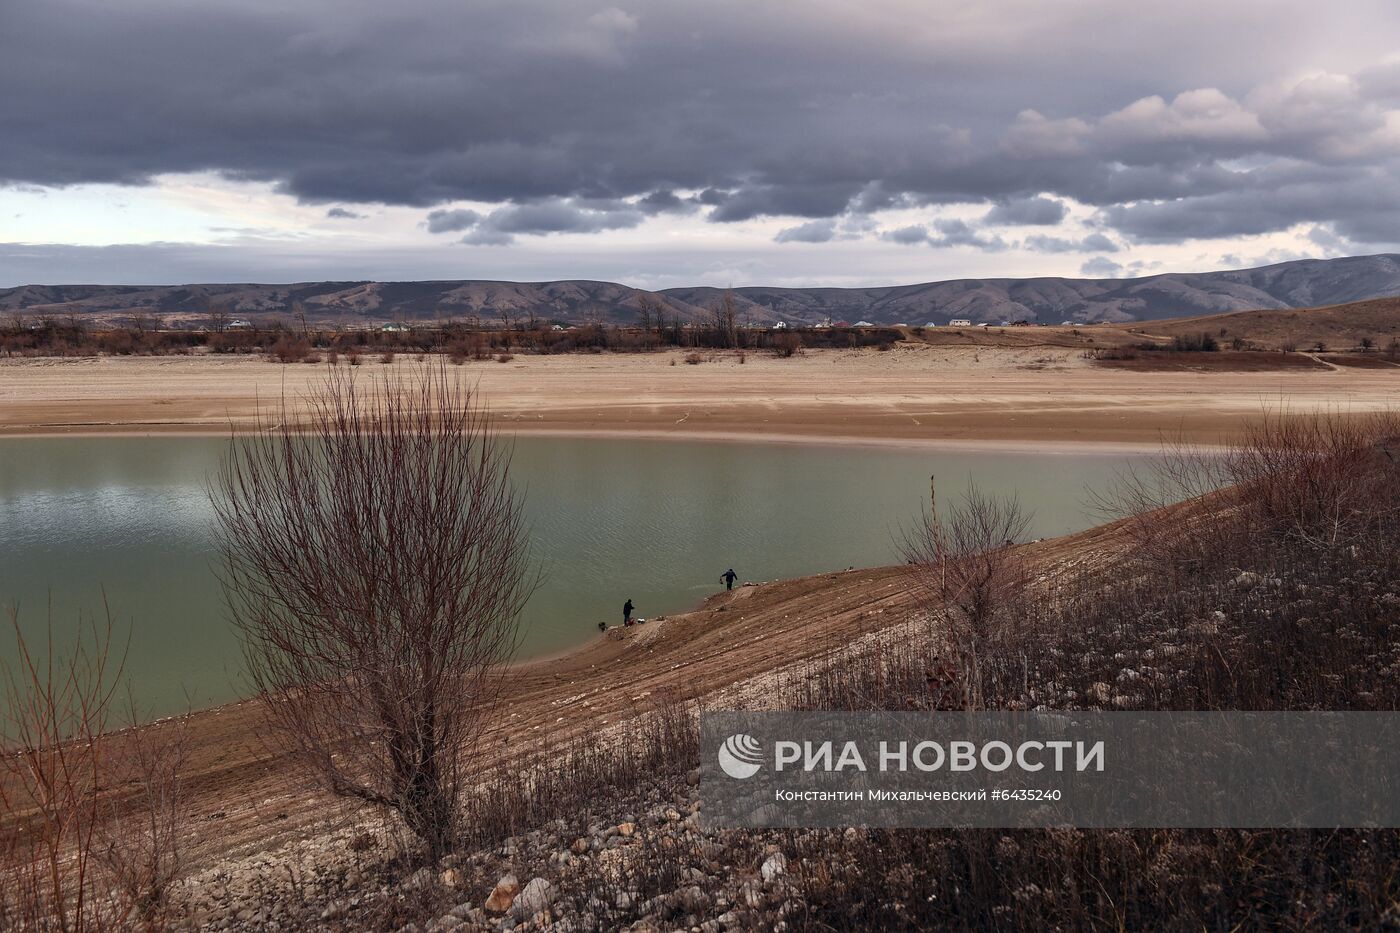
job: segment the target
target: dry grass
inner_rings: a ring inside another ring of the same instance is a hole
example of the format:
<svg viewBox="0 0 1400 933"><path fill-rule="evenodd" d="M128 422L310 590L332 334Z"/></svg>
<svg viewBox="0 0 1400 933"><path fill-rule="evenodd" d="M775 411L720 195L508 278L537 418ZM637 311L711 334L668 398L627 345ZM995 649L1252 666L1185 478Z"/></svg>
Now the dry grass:
<svg viewBox="0 0 1400 933"><path fill-rule="evenodd" d="M1237 337L1264 348L1280 349L1286 346L1313 347L1320 341L1327 347L1344 350L1360 347L1365 339L1381 347L1400 334L1400 298L1381 298L1371 300L1319 308L1254 310L1131 325L1132 329L1142 333L1167 337L1205 330L1218 335L1225 342Z"/></svg>
<svg viewBox="0 0 1400 933"><path fill-rule="evenodd" d="M1094 353L1093 358L1097 366L1137 372L1259 372L1282 370L1324 370L1326 366L1308 355L1297 353L1230 351L1181 351L1165 352L1147 351L1131 348L1119 348Z"/></svg>

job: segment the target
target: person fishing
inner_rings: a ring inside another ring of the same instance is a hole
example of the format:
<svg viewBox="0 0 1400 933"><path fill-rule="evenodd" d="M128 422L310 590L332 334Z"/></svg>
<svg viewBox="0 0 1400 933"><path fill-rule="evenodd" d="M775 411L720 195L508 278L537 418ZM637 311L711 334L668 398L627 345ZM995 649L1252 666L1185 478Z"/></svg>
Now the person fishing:
<svg viewBox="0 0 1400 933"><path fill-rule="evenodd" d="M725 583L727 591L732 591L733 584L737 576L736 572L731 568L721 575L721 581Z"/></svg>
<svg viewBox="0 0 1400 933"><path fill-rule="evenodd" d="M632 602L629 597L623 606L624 622L624 626L630 626L632 623L631 617L634 607Z"/></svg>

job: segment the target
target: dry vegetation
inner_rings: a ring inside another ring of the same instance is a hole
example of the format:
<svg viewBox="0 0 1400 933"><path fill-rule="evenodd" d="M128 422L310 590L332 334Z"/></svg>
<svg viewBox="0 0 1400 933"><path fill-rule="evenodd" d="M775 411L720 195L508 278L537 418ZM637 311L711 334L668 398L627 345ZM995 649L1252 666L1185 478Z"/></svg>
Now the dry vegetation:
<svg viewBox="0 0 1400 933"><path fill-rule="evenodd" d="M1310 349L1319 345L1341 351L1367 348L1382 349L1400 337L1400 298L1381 298L1371 300L1318 308L1253 310L1130 325L1134 332L1169 339L1177 335L1205 331L1221 336L1228 342L1237 338L1264 349Z"/></svg>
<svg viewBox="0 0 1400 933"><path fill-rule="evenodd" d="M717 891L738 926L831 929L1374 929L1400 917L1400 835L1393 831L779 831L702 833L679 817L531 858L520 842L632 805L637 793L678 794L698 760L693 706L659 694L648 711L606 731L524 749L508 759L473 757L486 659L499 657L520 584L505 466L480 445L479 424L442 371L415 396L383 395L363 408L333 387L320 408L329 457L304 457L298 436L244 450L222 481L230 584L278 724L306 775L378 806L414 836L387 872L412 877L424 860L456 866L498 865L500 851L550 877L554 917L581 927L697 926L718 912ZM1106 709L1397 710L1400 685L1400 418L1266 417L1227 455L1175 448L1152 475L1129 476L1103 500L1132 545L1118 560L1047 578L1024 560L1021 507L981 493L929 512L909 530L906 581L916 603L896 638L835 650L763 690L768 704L800 709ZM180 900L167 897L179 865L180 784L154 781L150 761L179 760L178 747L147 746L116 779L103 732L111 697L103 665L109 643L96 628L93 648L50 677L29 661L11 673L6 752L5 920L18 928L103 929L180 923ZM443 915L450 892L418 883L402 896L365 891L359 914L336 915L335 929L393 928ZM295 887L287 897L297 926L320 926L332 912ZM117 820L102 788L117 781L133 786ZM484 897L496 875L454 881ZM118 830L126 834L121 858L102 858ZM484 616L466 594L486 593ZM780 855L784 871L756 872Z"/></svg>
<svg viewBox="0 0 1400 933"><path fill-rule="evenodd" d="M517 619L532 589L521 501L509 482L509 452L465 390L442 367L426 368L406 384L385 379L363 390L345 370L333 374L301 424L283 408L272 426L236 440L213 489L217 543L223 557L222 577L232 618L243 635L249 678L268 709L273 742L309 776L333 793L393 812L424 845L431 861L439 859L458 836L461 789L471 780L471 760L503 682L494 672L515 650Z"/></svg>

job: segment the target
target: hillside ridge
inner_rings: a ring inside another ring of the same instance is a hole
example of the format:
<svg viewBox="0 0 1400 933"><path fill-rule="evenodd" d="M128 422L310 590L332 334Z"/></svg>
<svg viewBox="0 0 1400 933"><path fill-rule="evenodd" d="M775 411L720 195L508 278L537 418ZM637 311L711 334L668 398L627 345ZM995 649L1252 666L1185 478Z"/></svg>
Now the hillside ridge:
<svg viewBox="0 0 1400 933"><path fill-rule="evenodd" d="M963 318L979 323L1024 320L1041 323L1147 321L1252 310L1276 310L1332 305L1400 295L1400 253L1367 256L1297 260L1243 270L1161 274L1127 279L1023 278L975 278L867 288L742 286L732 290L741 318L752 323L809 325L837 321L919 325ZM645 303L674 321L705 321L725 290L708 286L668 288L652 292L617 283L591 280L520 282L472 279L410 282L332 281L279 284L238 283L165 285L24 285L0 290L0 314L12 316L79 316L105 324L140 315L155 317L171 325L192 325L208 318L213 311L248 318L301 317L320 325L362 325L398 321L417 322L478 319L483 322L635 323Z"/></svg>

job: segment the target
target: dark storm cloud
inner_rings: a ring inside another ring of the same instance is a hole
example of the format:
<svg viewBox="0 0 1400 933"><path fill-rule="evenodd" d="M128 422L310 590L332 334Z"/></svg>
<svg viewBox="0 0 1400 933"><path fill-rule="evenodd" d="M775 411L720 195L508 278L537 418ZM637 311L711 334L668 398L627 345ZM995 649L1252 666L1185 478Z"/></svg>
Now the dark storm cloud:
<svg viewBox="0 0 1400 933"><path fill-rule="evenodd" d="M426 218L429 231L463 233L475 243L505 243L515 236L625 229L657 213L701 210L717 224L782 214L817 221L890 208L985 202L989 224L1055 224L1068 198L1100 209L1101 222L1132 239L1156 242L1323 224L1358 240L1394 237L1377 204L1352 196L1370 180L1400 176L1400 67L1381 64L1400 25L1400 8L1380 0L1355 0L1320 17L1312 3L1226 4L1194 0L1122 12L1112 0L1056 4L1019 0L956 9L906 0L824 3L807 13L750 2L423 0L201 1L19 0L0 15L0 180L12 184L143 183L162 173L207 170L271 183L307 203L408 205L429 210L464 201L504 206L471 221ZM995 236L933 226L923 242L999 249ZM1314 173L1307 191L1295 176Z"/></svg>
<svg viewBox="0 0 1400 933"><path fill-rule="evenodd" d="M366 215L340 207L331 207L326 214L327 218L332 219L363 219Z"/></svg>
<svg viewBox="0 0 1400 933"><path fill-rule="evenodd" d="M652 192L638 199L634 204L638 209L650 214L675 213L687 213L696 210L699 204L695 199L682 198L673 192L665 189Z"/></svg>

